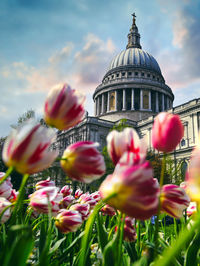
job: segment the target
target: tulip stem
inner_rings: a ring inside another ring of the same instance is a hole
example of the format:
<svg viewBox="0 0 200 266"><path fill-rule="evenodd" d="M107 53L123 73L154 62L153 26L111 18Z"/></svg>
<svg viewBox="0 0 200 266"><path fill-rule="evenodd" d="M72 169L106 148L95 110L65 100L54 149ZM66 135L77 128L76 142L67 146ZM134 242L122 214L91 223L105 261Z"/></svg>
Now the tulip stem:
<svg viewBox="0 0 200 266"><path fill-rule="evenodd" d="M155 245L154 258L157 254L158 244L158 240L159 224L159 219L161 208L161 204L160 195L159 197L158 210L157 214L157 218L155 224L155 233L154 237ZM166 153L163 153L163 157L161 170L160 181L160 189L161 191L164 181L165 166L166 162Z"/></svg>
<svg viewBox="0 0 200 266"><path fill-rule="evenodd" d="M92 214L90 216L86 223L85 228L85 233L82 239L81 246L82 254L80 257L78 264L80 266L85 266L86 264L87 256L89 248L89 244L91 240L91 236L93 224L94 224L95 220L97 214L104 204L105 203L110 199L116 196L117 194L118 193L113 193L106 198L100 201L99 202L95 207Z"/></svg>
<svg viewBox="0 0 200 266"><path fill-rule="evenodd" d="M10 221L14 221L13 220L16 216L16 215L21 213L22 209L22 207L23 205L20 206L21 202L22 203L24 196L25 190L25 186L29 176L29 174L24 174L23 177L20 187L19 192L19 197L18 195L17 199L13 212L12 216L12 220Z"/></svg>
<svg viewBox="0 0 200 266"><path fill-rule="evenodd" d="M0 185L7 179L12 172L13 172L14 168L13 166L10 166L3 177L0 181Z"/></svg>

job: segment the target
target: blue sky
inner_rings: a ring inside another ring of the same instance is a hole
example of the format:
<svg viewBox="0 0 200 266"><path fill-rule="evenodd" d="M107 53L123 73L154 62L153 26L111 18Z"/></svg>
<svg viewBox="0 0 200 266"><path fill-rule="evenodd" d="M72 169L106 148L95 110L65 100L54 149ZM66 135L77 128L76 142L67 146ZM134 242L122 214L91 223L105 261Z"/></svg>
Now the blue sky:
<svg viewBox="0 0 200 266"><path fill-rule="evenodd" d="M101 81L112 58L126 47L128 34L132 21L131 13L135 12L137 16L136 22L140 32L142 48L153 55L159 63L166 82L172 89L175 95L174 106L181 104L194 98L200 97L200 0L165 1L161 0L108 0L0 0L0 34L1 38L0 47L0 136L6 136L10 130L10 125L15 123L20 115L30 109L34 109L38 117L42 115L44 100L50 88L57 83L66 82L87 96L86 108L93 116L93 107L92 94L97 86Z"/></svg>

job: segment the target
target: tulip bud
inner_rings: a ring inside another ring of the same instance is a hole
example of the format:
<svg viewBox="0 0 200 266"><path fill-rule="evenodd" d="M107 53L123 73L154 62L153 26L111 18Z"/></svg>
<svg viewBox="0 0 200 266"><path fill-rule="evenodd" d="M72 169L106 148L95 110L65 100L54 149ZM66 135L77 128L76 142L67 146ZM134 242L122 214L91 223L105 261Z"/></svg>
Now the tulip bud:
<svg viewBox="0 0 200 266"><path fill-rule="evenodd" d="M196 213L197 211L197 206L196 202L190 202L189 206L188 207L186 212L188 217L189 217Z"/></svg>
<svg viewBox="0 0 200 266"><path fill-rule="evenodd" d="M47 124L51 126L55 127L60 130L66 130L76 125L77 124L84 118L85 112L83 105L85 98L86 97L79 94L68 85L66 84L59 84L51 89L49 93L45 102L44 115L44 119Z"/></svg>
<svg viewBox="0 0 200 266"><path fill-rule="evenodd" d="M90 196L97 202L99 202L101 199L100 193L101 192L97 191L90 194Z"/></svg>
<svg viewBox="0 0 200 266"><path fill-rule="evenodd" d="M6 211L5 208L7 207L11 205L11 204L8 200L3 197L0 197L0 216L4 210L4 212L3 215L2 215L0 223L4 223L10 218L11 214L10 208L9 207Z"/></svg>
<svg viewBox="0 0 200 266"><path fill-rule="evenodd" d="M186 191L190 198L190 200L195 202L200 203L200 159L199 161L200 155L200 149L199 147L195 147L193 151L191 157L189 166L186 173Z"/></svg>
<svg viewBox="0 0 200 266"><path fill-rule="evenodd" d="M61 161L61 166L62 168L66 173L69 177L75 180L80 181L87 183L89 183L101 177L105 172L105 164L103 156L100 153L96 148L98 144L88 141L82 141L73 144L68 147L67 148L64 152Z"/></svg>
<svg viewBox="0 0 200 266"><path fill-rule="evenodd" d="M61 232L66 234L70 232L75 232L82 223L82 219L81 215L78 211L68 210L60 210L59 214L56 217L55 225Z"/></svg>
<svg viewBox="0 0 200 266"><path fill-rule="evenodd" d="M106 205L102 207L100 211L102 212L102 215L114 216L116 214L115 209L107 204Z"/></svg>
<svg viewBox="0 0 200 266"><path fill-rule="evenodd" d="M116 165L122 156L125 152L132 152L133 157L132 158L132 162L133 164L140 163L144 162L146 156L147 146L144 140L145 139L139 139L139 137L137 133L134 129L130 128L126 128L121 132L119 132L114 130L109 133L107 137L107 150L110 157L115 165Z"/></svg>
<svg viewBox="0 0 200 266"><path fill-rule="evenodd" d="M11 198L12 192L12 186L11 179L10 177L6 179L0 186L0 197L5 197L3 198L9 199L10 196ZM4 172L0 172L0 180L4 177L5 173Z"/></svg>
<svg viewBox="0 0 200 266"><path fill-rule="evenodd" d="M50 180L50 178L47 178L49 179L43 180L41 181L36 183L35 188L36 186L36 190L38 190L45 187L55 187L55 182Z"/></svg>
<svg viewBox="0 0 200 266"><path fill-rule="evenodd" d="M82 218L83 221L87 219L89 215L90 207L90 205L88 204L80 204L79 203L72 205L69 209L69 210L73 210L77 211L81 214Z"/></svg>
<svg viewBox="0 0 200 266"><path fill-rule="evenodd" d="M6 140L3 149L3 159L6 165L10 167L11 166L15 168L19 173L26 174L31 174L39 172L45 169L50 166L57 156L57 151L49 151L49 148L54 139L55 135L54 131L52 129L48 129L32 121L34 120L29 120L16 129L13 129L12 133Z"/></svg>
<svg viewBox="0 0 200 266"><path fill-rule="evenodd" d="M177 218L178 218L182 217L183 213L183 210L187 208L188 207L190 202L189 198L186 194L184 190L180 187L176 185L168 184L169 185L164 185L161 190L160 198L161 206L161 211L165 212L171 216Z"/></svg>
<svg viewBox="0 0 200 266"><path fill-rule="evenodd" d="M58 193L58 191L59 189L55 187L44 187L44 188L37 190L32 194L28 197L30 197L30 206L35 210L40 213L48 213L49 209L49 205L50 205L52 213L52 215L56 215L60 209L59 206L59 204L62 199L62 195Z"/></svg>
<svg viewBox="0 0 200 266"><path fill-rule="evenodd" d="M75 192L75 199L78 199L83 193L84 192L80 189L77 189Z"/></svg>
<svg viewBox="0 0 200 266"><path fill-rule="evenodd" d="M74 198L72 195L70 195L65 197L61 200L60 205L59 203L60 208L66 208L73 202Z"/></svg>
<svg viewBox="0 0 200 266"><path fill-rule="evenodd" d="M182 123L178 115L170 114L166 112L163 112L159 114L155 118L152 131L152 141L153 147L159 151L167 153L173 151L179 143L183 137L184 133L184 128Z"/></svg>
<svg viewBox="0 0 200 266"><path fill-rule="evenodd" d="M70 186L67 185L63 187L60 192L62 193L64 197L71 195L72 191L72 187L71 189Z"/></svg>
<svg viewBox="0 0 200 266"><path fill-rule="evenodd" d="M159 184L157 180L153 178L153 171L151 167L149 162L146 161L145 163L131 166L120 166L120 164L117 165L113 174L108 176L101 185L99 189L101 197L104 199L108 197L112 197L106 202L111 206L117 209L131 217L142 220L149 219L153 215L157 213L158 205Z"/></svg>
<svg viewBox="0 0 200 266"><path fill-rule="evenodd" d="M136 233L135 229L133 225L133 220L135 219L131 219L133 218L127 216L125 219L124 229L123 236L124 241L128 242L132 242L136 241ZM118 228L116 225L115 230L116 233L118 229Z"/></svg>
<svg viewBox="0 0 200 266"><path fill-rule="evenodd" d="M89 204L91 209L95 207L94 206L98 203L97 202L88 192L86 193L81 195L79 199L79 202L82 204Z"/></svg>

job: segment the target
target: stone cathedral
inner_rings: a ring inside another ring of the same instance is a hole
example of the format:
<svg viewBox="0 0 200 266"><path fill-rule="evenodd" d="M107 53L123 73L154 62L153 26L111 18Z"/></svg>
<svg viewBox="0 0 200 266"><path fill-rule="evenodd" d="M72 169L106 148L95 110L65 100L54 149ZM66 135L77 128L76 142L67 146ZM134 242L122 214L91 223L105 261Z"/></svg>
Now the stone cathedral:
<svg viewBox="0 0 200 266"><path fill-rule="evenodd" d="M158 63L154 57L142 49L140 42L140 36L136 22L136 15L132 14L133 18L132 25L128 34L128 42L125 50L122 51L112 59L100 85L96 89L93 94L94 106L94 116L86 116L83 121L73 128L65 131L59 131L57 137L57 141L55 145L59 150L61 155L67 146L77 141L90 140L100 143L100 151L106 144L106 136L113 127L119 123L121 119L126 119L126 123L134 128L142 138L145 136L148 143L149 149L152 149L151 144L151 132L154 119L158 112L165 111L180 115L182 121L184 125L184 136L181 142L171 156L175 163L179 161L183 162L183 168L185 169L193 148L197 143L199 136L198 132L200 129L200 98L185 103L177 107L173 107L174 96L172 90L166 83Z"/></svg>

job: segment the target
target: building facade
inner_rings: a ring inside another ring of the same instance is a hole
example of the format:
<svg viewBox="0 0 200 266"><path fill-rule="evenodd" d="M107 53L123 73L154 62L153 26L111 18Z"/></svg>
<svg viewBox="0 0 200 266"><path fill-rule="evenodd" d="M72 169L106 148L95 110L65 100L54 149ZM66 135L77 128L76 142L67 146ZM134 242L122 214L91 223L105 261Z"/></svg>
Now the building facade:
<svg viewBox="0 0 200 266"><path fill-rule="evenodd" d="M121 52L112 59L107 71L102 80L102 82L96 89L93 95L94 105L94 116L86 116L84 120L76 126L66 131L59 131L57 137L57 141L55 145L59 150L61 155L67 146L77 141L89 140L99 142L101 151L106 144L106 136L113 127L118 124L121 119L127 119L127 124L135 129L141 137L146 137L149 149L152 149L151 138L152 127L155 116L161 111L165 111L179 115L184 125L184 136L176 150L171 154L171 158L176 162L180 161L184 162L183 167L186 167L188 161L192 150L198 141L198 133L200 129L200 99L195 99L176 107L173 107L174 96L170 87L166 84L159 65L154 57L148 53L142 50L140 43L140 35L136 25L135 14L132 14L133 20L128 37L128 43L125 50Z"/></svg>

